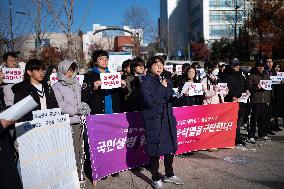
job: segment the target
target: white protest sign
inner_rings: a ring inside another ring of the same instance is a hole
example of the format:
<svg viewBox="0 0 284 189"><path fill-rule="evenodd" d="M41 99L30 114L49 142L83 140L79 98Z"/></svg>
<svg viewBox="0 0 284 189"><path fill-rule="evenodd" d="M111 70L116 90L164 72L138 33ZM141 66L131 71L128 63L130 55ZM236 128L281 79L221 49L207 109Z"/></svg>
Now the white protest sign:
<svg viewBox="0 0 284 189"><path fill-rule="evenodd" d="M70 126L57 125L55 126L37 127L26 133L17 139L19 146L19 158L21 175L23 186L23 188L38 188L47 189L51 188L66 189L64 188L76 189L80 188L74 152L73 141Z"/></svg>
<svg viewBox="0 0 284 189"><path fill-rule="evenodd" d="M50 76L50 84L51 86L57 82L58 82L58 80L57 73L52 73Z"/></svg>
<svg viewBox="0 0 284 189"><path fill-rule="evenodd" d="M277 76L282 77L284 80L284 72L277 72Z"/></svg>
<svg viewBox="0 0 284 189"><path fill-rule="evenodd" d="M117 73L100 73L100 79L102 83L101 88L102 89L110 89L117 88L121 87L121 74L116 72Z"/></svg>
<svg viewBox="0 0 284 189"><path fill-rule="evenodd" d="M16 124L17 141L19 146L19 158L21 174L22 178L23 188L41 188L45 189L54 188L64 189L67 188L76 189L80 188L78 177L75 157L69 115L67 114L54 116L50 113L61 113L58 108L53 110L40 111L44 116L43 118L39 117L23 124Z"/></svg>
<svg viewBox="0 0 284 189"><path fill-rule="evenodd" d="M57 73L52 73L50 76L50 84L51 86L57 82L58 82L58 80ZM84 78L84 75L76 75L76 79L81 87L82 87Z"/></svg>
<svg viewBox="0 0 284 189"><path fill-rule="evenodd" d="M22 81L23 81L23 72L21 68L2 68L2 72L4 75L3 79L3 83L18 83Z"/></svg>
<svg viewBox="0 0 284 189"><path fill-rule="evenodd" d="M178 88L173 88L173 89L175 93L173 96L174 97L180 98L182 95L182 94L178 92Z"/></svg>
<svg viewBox="0 0 284 189"><path fill-rule="evenodd" d="M272 80L260 80L261 89L262 88L266 90L272 90Z"/></svg>
<svg viewBox="0 0 284 189"><path fill-rule="evenodd" d="M40 110L34 111L32 112L33 116L33 119L41 119L49 117L53 117L52 118L56 116L60 116L61 114L61 109L59 108L54 108L52 109Z"/></svg>
<svg viewBox="0 0 284 189"><path fill-rule="evenodd" d="M176 65L176 72L178 75L182 75L182 65Z"/></svg>
<svg viewBox="0 0 284 189"><path fill-rule="evenodd" d="M84 79L84 75L76 75L76 78L80 86L82 87Z"/></svg>
<svg viewBox="0 0 284 189"><path fill-rule="evenodd" d="M188 92L190 84L190 82L185 82L181 91L181 94L186 94Z"/></svg>
<svg viewBox="0 0 284 189"><path fill-rule="evenodd" d="M189 86L189 91L188 95L190 96L203 95L203 91L202 87L203 88L201 83L191 83Z"/></svg>
<svg viewBox="0 0 284 189"><path fill-rule="evenodd" d="M4 111L5 112L0 113L0 119L13 120L17 120L33 109L39 105L35 102L35 101L31 95L29 95L9 108Z"/></svg>
<svg viewBox="0 0 284 189"><path fill-rule="evenodd" d="M166 71L169 71L167 72L173 73L173 65L165 65L165 67L164 67Z"/></svg>
<svg viewBox="0 0 284 189"><path fill-rule="evenodd" d="M270 78L272 81L272 85L275 84L280 84L283 79L281 76L270 76Z"/></svg>
<svg viewBox="0 0 284 189"><path fill-rule="evenodd" d="M239 102L246 103L247 103L248 97L249 99L250 94L244 93L241 94L243 95L239 98Z"/></svg>
<svg viewBox="0 0 284 189"><path fill-rule="evenodd" d="M122 70L122 65L125 60L132 59L133 57L131 52L109 52L108 68L110 71L111 72L119 72L117 71Z"/></svg>
<svg viewBox="0 0 284 189"><path fill-rule="evenodd" d="M227 83L218 83L217 88L218 88L217 91L218 94L227 94Z"/></svg>
<svg viewBox="0 0 284 189"><path fill-rule="evenodd" d="M200 68L196 69L197 71L197 76L198 74L201 80L205 75L206 75L205 70L204 68ZM198 78L197 77L197 79L198 79Z"/></svg>

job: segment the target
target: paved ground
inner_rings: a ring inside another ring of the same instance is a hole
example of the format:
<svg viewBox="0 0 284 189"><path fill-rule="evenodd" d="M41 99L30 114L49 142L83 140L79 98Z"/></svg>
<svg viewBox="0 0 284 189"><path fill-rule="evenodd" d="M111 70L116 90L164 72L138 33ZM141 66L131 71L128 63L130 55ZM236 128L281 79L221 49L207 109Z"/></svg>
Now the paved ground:
<svg viewBox="0 0 284 189"><path fill-rule="evenodd" d="M271 136L272 140L270 141L259 141L255 144L249 144L245 147L237 147L234 149L221 149L217 152L199 151L187 156L177 156L174 160L174 166L175 174L184 180L185 185L179 186L167 183L163 185L167 189L171 189L175 188L179 189L183 188L187 189L210 188L218 189L222 188L227 189L264 189L268 188L279 189L284 189L284 129L282 124L283 131L279 132L275 136ZM106 180L98 181L96 189L140 189L153 188L150 186L151 180L151 175L146 169L140 172L134 171L125 171L121 173L119 177L110 177ZM160 172L164 175L163 160L160 163ZM84 188L92 188L91 183L87 180Z"/></svg>

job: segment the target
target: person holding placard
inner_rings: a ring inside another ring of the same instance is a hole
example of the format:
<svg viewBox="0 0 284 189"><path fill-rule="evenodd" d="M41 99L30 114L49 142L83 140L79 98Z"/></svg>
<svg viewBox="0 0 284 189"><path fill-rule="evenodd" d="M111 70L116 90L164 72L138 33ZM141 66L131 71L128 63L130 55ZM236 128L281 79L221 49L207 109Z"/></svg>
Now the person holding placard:
<svg viewBox="0 0 284 189"><path fill-rule="evenodd" d="M100 73L111 73L108 69L108 64L109 56L107 51L101 50L97 50L92 53L92 59L94 66L91 71L87 72L85 75L82 90L82 101L88 104L91 110L91 114L107 114L118 113L122 112L121 101L121 96L124 92L120 89L126 87L126 84L124 80L121 81L121 88L105 89L101 89L102 82L100 78ZM88 151L90 149L85 149L86 154L86 158L85 163L86 171L91 168L91 164ZM112 175L114 176L118 176L118 173ZM87 176L91 178L91 175L87 175ZM89 145L85 144L86 148ZM85 140L86 143L88 142Z"/></svg>
<svg viewBox="0 0 284 189"><path fill-rule="evenodd" d="M151 185L155 188L164 188L158 171L159 167L159 162L160 156L164 156L164 160L165 170L166 174L163 181L178 184L183 184L183 181L174 175L173 168L173 159L174 155L177 150L178 146L177 141L177 132L176 125L177 123L173 114L172 104L172 100L174 92L170 78L163 78L161 75L163 71L164 61L160 56L154 56L149 59L147 63L148 72L143 81L141 85L141 91L143 103L143 113L144 124L146 135L146 152L150 157L150 161L149 163L153 181Z"/></svg>
<svg viewBox="0 0 284 189"><path fill-rule="evenodd" d="M227 102L238 102L239 107L237 124L236 141L236 145L239 145L246 146L246 144L245 140L241 138L241 135L240 130L243 125L243 121L246 113L247 104L239 101L243 93L246 93L245 82L246 84L246 79L243 73L242 72L239 60L236 58L231 61L229 66L227 66L223 73L223 75L221 79L221 82L227 83L229 90L228 94L226 95L224 100Z"/></svg>
<svg viewBox="0 0 284 189"><path fill-rule="evenodd" d="M204 93L204 98L203 103L204 105L211 104L215 104L222 103L224 102L224 98L228 93L228 88L225 89L225 93L219 93L218 91L218 87L219 77L218 79L219 71L218 64L209 64L208 67L208 72L207 74L201 81L203 87Z"/></svg>
<svg viewBox="0 0 284 189"><path fill-rule="evenodd" d="M12 89L15 95L14 102L15 103L28 96L30 94L39 105L20 119L18 122L29 121L33 119L32 111L39 110L58 108L58 104L56 99L54 93L53 89L47 83L43 82L45 72L44 65L40 60L36 59L32 59L27 62L25 69L24 77L24 81L14 85Z"/></svg>
<svg viewBox="0 0 284 189"><path fill-rule="evenodd" d="M22 189L23 187L20 178L19 173L17 169L14 152L15 152L12 139L8 130L9 127L14 124L14 120L7 120L1 119L0 122L0 188L3 189Z"/></svg>
<svg viewBox="0 0 284 189"><path fill-rule="evenodd" d="M103 50L95 50L92 55L92 59L95 64L91 71L85 74L82 91L82 101L87 103L91 109L91 114L106 114L117 113L121 112L121 101L120 103L121 88L107 89L101 89L102 83L100 79L100 73L111 73L108 69L108 62L109 56L107 52ZM125 81L122 81L122 87L125 87L126 85Z"/></svg>
<svg viewBox="0 0 284 189"><path fill-rule="evenodd" d="M268 129L267 126L269 123L268 116L269 118L269 107L271 92L262 88L260 82L260 80L268 80L270 79L268 74L264 71L265 64L260 61L259 60L256 64L255 69L252 69L252 71L248 79L248 88L251 94L251 116L249 129L248 136L250 142L254 144L255 142L256 125L258 128L258 137L262 140L271 140L269 139L271 138L267 137L267 133Z"/></svg>
<svg viewBox="0 0 284 189"><path fill-rule="evenodd" d="M133 59L130 65L131 75L126 77L125 80L125 81L127 85L127 92L123 99L123 111L126 112L130 112L139 111L141 110L141 106L140 99L141 89L140 91L141 84L145 76L144 73L145 67L145 63L143 59L139 57L137 57Z"/></svg>
<svg viewBox="0 0 284 189"><path fill-rule="evenodd" d="M189 66L185 71L182 82L180 84L179 89L179 93L183 92L182 96L178 99L178 106L185 106L200 105L202 104L203 96L203 89L202 91L202 95L189 96L189 91L192 87L190 86L195 83L199 83L196 78L196 68L192 66ZM186 86L188 86L186 90L185 88L184 90L185 84L189 84Z"/></svg>
<svg viewBox="0 0 284 189"><path fill-rule="evenodd" d="M69 114L72 131L74 147L75 156L77 165L77 169L80 181L84 180L83 176L81 172L83 167L83 150L82 146L83 142L83 128L81 124L80 125L81 120L80 115L86 115L90 114L90 109L87 103L81 102L81 88L79 84L76 79L77 71L78 73L78 68L77 63L72 61L64 60L59 63L57 77L58 75L58 82L53 85L52 88L54 91L59 107L64 114Z"/></svg>
<svg viewBox="0 0 284 189"><path fill-rule="evenodd" d="M12 90L12 85L13 87L14 83L3 83L2 78L3 80L4 74L1 69L0 71L0 84L2 89L3 89L5 104L6 104L6 108L8 108L13 105L14 99L14 94ZM4 54L2 58L3 58L4 64L3 63L3 68L18 68L18 57L16 53L12 52L8 52Z"/></svg>
<svg viewBox="0 0 284 189"><path fill-rule="evenodd" d="M272 108L272 119L273 117L272 129L277 132L282 130L279 126L278 121L278 117L284 117L284 97L283 99L284 93L284 77L280 83L281 84L272 85L272 94L271 98ZM281 66L279 63L275 63L272 68L272 71L274 76L277 76L277 73L281 71Z"/></svg>

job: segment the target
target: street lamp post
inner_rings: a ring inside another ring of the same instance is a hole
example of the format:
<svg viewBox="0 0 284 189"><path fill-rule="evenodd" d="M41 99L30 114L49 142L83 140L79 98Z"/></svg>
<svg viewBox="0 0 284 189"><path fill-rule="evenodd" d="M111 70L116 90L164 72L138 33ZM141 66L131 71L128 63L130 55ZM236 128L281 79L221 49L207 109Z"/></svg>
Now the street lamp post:
<svg viewBox="0 0 284 189"><path fill-rule="evenodd" d="M13 30L13 26L12 11L12 0L9 0L9 13L10 27L10 32L11 46L13 52L14 50L14 43Z"/></svg>
<svg viewBox="0 0 284 189"><path fill-rule="evenodd" d="M190 42L187 43L188 49L188 60L191 61L190 52Z"/></svg>
<svg viewBox="0 0 284 189"><path fill-rule="evenodd" d="M235 12L235 17L234 32L234 45L236 51L237 48L237 29L238 15L238 10L240 7L238 4L238 0L235 0L235 8L234 6Z"/></svg>

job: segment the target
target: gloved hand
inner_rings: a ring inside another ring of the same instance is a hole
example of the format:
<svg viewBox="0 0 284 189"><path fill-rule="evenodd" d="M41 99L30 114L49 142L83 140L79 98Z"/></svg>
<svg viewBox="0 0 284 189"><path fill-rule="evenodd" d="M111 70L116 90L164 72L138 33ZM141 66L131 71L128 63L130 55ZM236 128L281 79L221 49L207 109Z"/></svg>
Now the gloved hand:
<svg viewBox="0 0 284 189"><path fill-rule="evenodd" d="M81 108L80 113L81 115L85 115L85 116L90 114L91 112L91 110L88 104L84 102L81 102Z"/></svg>

